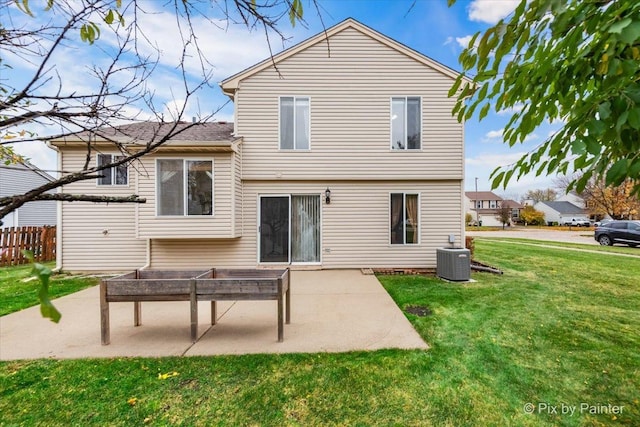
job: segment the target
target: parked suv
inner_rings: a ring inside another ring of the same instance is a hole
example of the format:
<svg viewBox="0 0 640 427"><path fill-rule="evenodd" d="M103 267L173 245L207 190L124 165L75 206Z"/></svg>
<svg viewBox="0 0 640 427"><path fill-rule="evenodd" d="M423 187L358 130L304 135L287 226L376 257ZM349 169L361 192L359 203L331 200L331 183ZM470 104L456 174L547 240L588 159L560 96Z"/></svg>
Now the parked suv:
<svg viewBox="0 0 640 427"><path fill-rule="evenodd" d="M591 226L591 222L586 218L579 217L577 218L573 218L570 220L566 220L564 223L565 226L575 226L582 227L580 226L589 227Z"/></svg>
<svg viewBox="0 0 640 427"><path fill-rule="evenodd" d="M596 228L594 238L602 245L606 245L610 246L616 243L625 244L634 247L640 245L640 221L633 221L621 220L619 221L612 221Z"/></svg>

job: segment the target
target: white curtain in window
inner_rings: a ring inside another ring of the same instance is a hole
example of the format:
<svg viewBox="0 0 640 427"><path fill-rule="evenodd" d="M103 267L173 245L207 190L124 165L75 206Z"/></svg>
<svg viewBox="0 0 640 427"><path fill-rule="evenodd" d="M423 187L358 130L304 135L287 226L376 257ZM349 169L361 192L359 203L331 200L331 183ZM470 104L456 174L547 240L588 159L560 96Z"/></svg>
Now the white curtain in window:
<svg viewBox="0 0 640 427"><path fill-rule="evenodd" d="M309 149L309 98L296 98L295 103L295 149L300 149L304 150Z"/></svg>
<svg viewBox="0 0 640 427"><path fill-rule="evenodd" d="M294 97L282 97L280 100L280 149L294 149Z"/></svg>
<svg viewBox="0 0 640 427"><path fill-rule="evenodd" d="M291 223L292 239L292 262L320 262L320 197L316 195L310 195L308 196L291 196L292 207L291 212L292 219Z"/></svg>

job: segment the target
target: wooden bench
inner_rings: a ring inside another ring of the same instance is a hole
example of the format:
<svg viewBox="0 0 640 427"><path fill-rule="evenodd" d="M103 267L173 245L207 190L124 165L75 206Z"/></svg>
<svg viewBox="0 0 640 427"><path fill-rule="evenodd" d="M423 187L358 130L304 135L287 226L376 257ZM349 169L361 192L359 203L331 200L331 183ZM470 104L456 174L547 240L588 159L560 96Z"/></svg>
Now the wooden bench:
<svg viewBox="0 0 640 427"><path fill-rule="evenodd" d="M278 342L282 342L284 332L283 317L288 325L290 321L290 288L289 269L279 270L231 269L212 269L196 278L191 284L191 338L194 343L197 338L198 314L198 301L205 300L212 301L212 324L216 323L216 301L227 300L277 300L278 336Z"/></svg>
<svg viewBox="0 0 640 427"><path fill-rule="evenodd" d="M134 302L134 326L141 326L141 301L191 301L191 338L194 343L197 338L197 302L201 300L211 301L211 325L217 323L216 300L278 300L278 341L283 342L283 317L286 317L286 323L290 324L290 289L289 270L221 269L212 269L208 270L139 270L109 279L102 280L100 284L101 340L103 345L109 345L110 339L109 302Z"/></svg>

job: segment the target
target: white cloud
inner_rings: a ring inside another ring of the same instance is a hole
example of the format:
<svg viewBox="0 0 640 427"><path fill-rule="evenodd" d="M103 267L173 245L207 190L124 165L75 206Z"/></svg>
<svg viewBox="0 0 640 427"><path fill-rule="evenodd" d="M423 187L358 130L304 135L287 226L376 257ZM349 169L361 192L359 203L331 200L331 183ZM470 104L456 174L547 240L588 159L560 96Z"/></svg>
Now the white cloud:
<svg viewBox="0 0 640 427"><path fill-rule="evenodd" d="M481 166L487 170L492 170L498 167L506 166L514 163L527 153L525 152L518 152L516 153L506 153L500 154L488 153L490 154L484 153L472 158L466 158L464 163L468 166Z"/></svg>
<svg viewBox="0 0 640 427"><path fill-rule="evenodd" d="M444 45L448 45L452 43L453 41L453 37L449 36L449 38L448 36L443 44Z"/></svg>
<svg viewBox="0 0 640 427"><path fill-rule="evenodd" d="M456 37L455 39L458 44L463 48L466 49L468 46L473 36L471 35L466 35L468 36L460 37Z"/></svg>
<svg viewBox="0 0 640 427"><path fill-rule="evenodd" d="M520 0L473 0L468 9L468 16L471 21L482 22L490 24L494 24L509 15L516 7L520 2Z"/></svg>
<svg viewBox="0 0 640 427"><path fill-rule="evenodd" d="M508 108L498 111L497 114L500 115L511 115L517 112L519 112L523 110L524 106L524 104L518 104Z"/></svg>
<svg viewBox="0 0 640 427"><path fill-rule="evenodd" d="M503 128L496 130L492 130L488 132L485 134L485 138L490 139L502 138L504 130Z"/></svg>

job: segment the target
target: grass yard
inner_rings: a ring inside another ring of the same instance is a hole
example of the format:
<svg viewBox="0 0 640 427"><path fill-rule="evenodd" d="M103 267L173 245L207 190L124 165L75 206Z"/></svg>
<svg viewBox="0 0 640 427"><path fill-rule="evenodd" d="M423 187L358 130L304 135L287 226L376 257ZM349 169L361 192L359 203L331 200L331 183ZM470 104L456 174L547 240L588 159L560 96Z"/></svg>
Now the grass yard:
<svg viewBox="0 0 640 427"><path fill-rule="evenodd" d="M24 266L4 267L0 268L0 316L39 304L38 296L39 282L29 276L32 268L29 264ZM55 298L70 294L80 290L98 284L98 279L87 277L74 277L61 274L51 276L49 288L50 297ZM45 263L49 268L53 268L55 263Z"/></svg>
<svg viewBox="0 0 640 427"><path fill-rule="evenodd" d="M631 255L640 257L640 247L635 248L621 245L611 246L591 245L587 245L579 243L564 242L544 240L504 237L478 237L475 239L492 239L524 244L531 245L541 245L557 247L579 249L599 252L608 253L617 253Z"/></svg>
<svg viewBox="0 0 640 427"><path fill-rule="evenodd" d="M407 316L432 348L428 351L387 350L367 352L175 358L87 360L43 360L0 363L0 425L316 425L525 426L640 425L640 259L512 244L476 238L476 258L506 271L503 276L474 272L475 284L448 284L429 276L387 276L379 277L399 306L426 305L433 313L426 317Z"/></svg>

